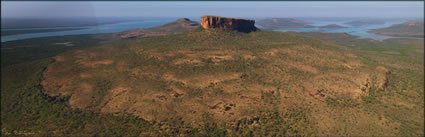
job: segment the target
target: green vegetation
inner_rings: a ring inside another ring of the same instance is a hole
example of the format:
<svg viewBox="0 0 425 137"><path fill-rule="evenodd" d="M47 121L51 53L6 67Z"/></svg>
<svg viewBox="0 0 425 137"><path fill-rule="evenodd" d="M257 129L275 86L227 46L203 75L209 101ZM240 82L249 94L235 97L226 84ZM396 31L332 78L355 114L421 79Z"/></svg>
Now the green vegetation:
<svg viewBox="0 0 425 137"><path fill-rule="evenodd" d="M70 108L68 103L69 97L50 97L43 93L40 85L40 77L46 66L52 60L48 59L34 61L11 65L2 68L1 98L2 102L1 106L2 124L2 136L64 136L68 135L83 136L139 136L149 132L155 132L150 123L142 119L130 115L124 116L116 116L112 114L104 114L97 112L84 111Z"/></svg>
<svg viewBox="0 0 425 137"><path fill-rule="evenodd" d="M9 65L42 59L55 56L56 55L63 52L75 49L88 48L86 47L98 46L103 39L99 38L94 35L74 35L70 36L63 36L40 38L21 40L6 42L1 44L1 66L4 67ZM70 42L73 44L68 46L57 44L59 43L63 43L66 42Z"/></svg>
<svg viewBox="0 0 425 137"><path fill-rule="evenodd" d="M423 56L423 40L393 39L378 41L363 39L339 34L319 35L315 33L289 33L262 31L248 33L220 30L212 30L207 32L200 28L187 33L111 43L100 46L98 37L76 36L25 40L5 43L2 48L2 98L2 135L61 136L67 135L84 136L321 136L329 135L345 136L423 136L424 85ZM380 80L385 73L379 67L391 71L388 87L383 90L379 89L382 84ZM75 43L74 47L59 47L50 43L69 42ZM359 87L369 80L371 87L367 92L362 93ZM17 47L30 43L36 47L26 50Z"/></svg>

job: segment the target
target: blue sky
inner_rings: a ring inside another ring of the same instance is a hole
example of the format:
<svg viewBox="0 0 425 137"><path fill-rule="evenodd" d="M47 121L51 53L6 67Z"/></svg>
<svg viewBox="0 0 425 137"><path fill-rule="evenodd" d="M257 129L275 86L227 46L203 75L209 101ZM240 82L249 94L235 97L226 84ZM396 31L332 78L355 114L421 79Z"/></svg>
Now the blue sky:
<svg viewBox="0 0 425 137"><path fill-rule="evenodd" d="M92 16L101 17L116 16L137 17L198 17L204 15L214 15L234 17L354 17L385 18L394 17L417 18L423 18L424 14L424 1L408 2L354 2L310 2L306 1L302 2L220 2L167 2L139 2L135 1L131 2L44 2L7 2L1 1L1 13L2 17L30 17L35 18L44 17L94 17Z"/></svg>

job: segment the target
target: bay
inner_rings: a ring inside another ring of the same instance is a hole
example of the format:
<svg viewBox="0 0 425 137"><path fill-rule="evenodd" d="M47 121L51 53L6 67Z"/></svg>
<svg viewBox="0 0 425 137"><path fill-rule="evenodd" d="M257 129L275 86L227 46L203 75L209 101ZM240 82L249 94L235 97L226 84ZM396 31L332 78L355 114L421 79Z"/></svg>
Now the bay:
<svg viewBox="0 0 425 137"><path fill-rule="evenodd" d="M1 42L5 42L15 40L19 40L33 38L37 38L55 36L75 35L84 34L98 34L107 33L120 32L128 30L137 29L149 28L159 26L165 24L166 24L177 19L178 18L169 18L165 19L151 19L147 20L135 21L124 22L112 24L106 24L94 26L79 26L75 28L86 28L84 29L75 30L61 31L49 32L33 33L21 34L15 35L1 36ZM45 29L50 29L48 28L28 28L24 30ZM25 29L21 29L19 30L23 30Z"/></svg>

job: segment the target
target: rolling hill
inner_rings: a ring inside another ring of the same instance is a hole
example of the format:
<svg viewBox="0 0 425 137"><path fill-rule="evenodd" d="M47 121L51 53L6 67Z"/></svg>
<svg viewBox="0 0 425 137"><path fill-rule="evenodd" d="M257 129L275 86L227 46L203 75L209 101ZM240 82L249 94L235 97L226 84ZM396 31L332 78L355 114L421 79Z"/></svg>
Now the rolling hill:
<svg viewBox="0 0 425 137"><path fill-rule="evenodd" d="M9 133L10 129L32 134L61 136L69 134L87 136L103 135L126 136L323 136L329 135L342 136L352 135L359 136L423 136L423 99L424 95L423 88L423 41L400 40L374 41L352 37L348 35L313 33L294 33L257 30L248 33L219 28L205 28L188 24L180 29L189 31L138 39L131 39L83 49L75 49L60 53L53 57L12 65L2 68L2 96L2 112L2 134ZM15 121L28 121L33 124L22 126ZM145 33L139 30L131 33ZM390 54L395 52L401 53L396 55ZM140 38L145 34L135 36ZM26 83L23 87L20 83ZM37 119L38 123L31 119Z"/></svg>
<svg viewBox="0 0 425 137"><path fill-rule="evenodd" d="M128 39L129 38L146 38L156 36L162 36L171 34L175 34L189 31L200 26L199 23L190 20L186 18L181 18L177 20L157 27L144 29L138 29L122 32L118 34L120 38Z"/></svg>

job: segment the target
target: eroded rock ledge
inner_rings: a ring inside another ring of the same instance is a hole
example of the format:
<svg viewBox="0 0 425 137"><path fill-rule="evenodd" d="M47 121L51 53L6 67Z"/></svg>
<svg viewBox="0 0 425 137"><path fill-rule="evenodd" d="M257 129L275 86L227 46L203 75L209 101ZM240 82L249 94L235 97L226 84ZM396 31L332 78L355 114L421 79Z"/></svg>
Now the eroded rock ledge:
<svg viewBox="0 0 425 137"><path fill-rule="evenodd" d="M242 32L250 32L255 31L258 29L254 26L255 22L254 20L241 19L235 18L230 18L215 16L202 16L200 19L201 26L205 29L207 30L213 28L221 28L230 30L234 30Z"/></svg>

